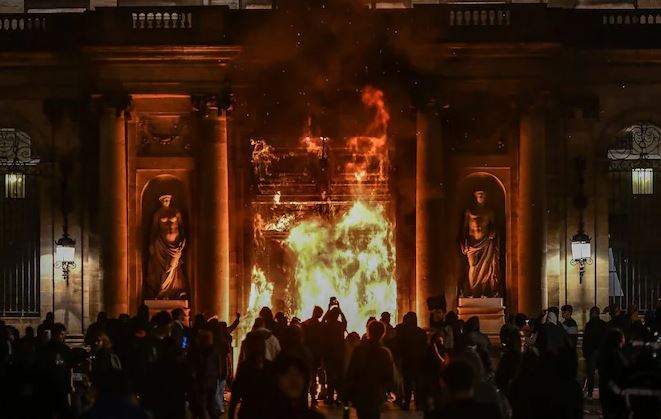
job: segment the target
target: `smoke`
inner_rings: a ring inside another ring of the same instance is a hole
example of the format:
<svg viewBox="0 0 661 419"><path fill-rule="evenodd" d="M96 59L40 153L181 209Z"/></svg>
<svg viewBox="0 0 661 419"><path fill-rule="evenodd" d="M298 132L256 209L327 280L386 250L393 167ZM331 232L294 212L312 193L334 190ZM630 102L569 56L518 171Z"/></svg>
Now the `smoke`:
<svg viewBox="0 0 661 419"><path fill-rule="evenodd" d="M243 51L233 65L231 83L242 88L240 92L235 92L236 108L234 116L241 125L252 128L251 136L286 142L297 141L310 115L323 136L332 137L349 136L361 131L371 117L355 99L364 86L371 85L384 91L394 120L391 126L412 133L412 93L422 84L419 79L425 70L425 59L416 54L414 38L420 34L411 32L410 24L400 24L400 18L408 15L412 10L401 10L396 14L368 9L364 2L342 0L302 2L289 0L277 2L277 9L259 14L246 30L246 36L241 42ZM418 71L412 71L414 64Z"/></svg>

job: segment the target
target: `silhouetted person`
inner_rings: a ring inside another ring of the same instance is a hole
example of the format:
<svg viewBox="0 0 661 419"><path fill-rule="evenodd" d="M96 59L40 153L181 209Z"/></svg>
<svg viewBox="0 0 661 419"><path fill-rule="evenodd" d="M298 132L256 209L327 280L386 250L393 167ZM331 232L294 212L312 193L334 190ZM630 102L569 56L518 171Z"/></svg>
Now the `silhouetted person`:
<svg viewBox="0 0 661 419"><path fill-rule="evenodd" d="M622 389L627 378L627 371L629 364L622 351L625 341L624 334L618 329L611 329L605 337L599 351L598 368L600 376L599 383L599 397L601 402L603 415L604 419L622 419L627 417L627 410L623 399L618 393L617 388Z"/></svg>
<svg viewBox="0 0 661 419"><path fill-rule="evenodd" d="M278 358L274 364L275 388L275 395L272 406L272 411L268 418L277 419L323 419L323 415L314 411L309 409L307 405L307 394L309 386L309 382L310 372L306 363L298 357L293 357L283 353Z"/></svg>
<svg viewBox="0 0 661 419"><path fill-rule="evenodd" d="M223 375L219 379L218 385L216 391L216 409L224 414L225 408L224 393L227 381L232 375L232 368L233 364L232 357L232 338L231 333L238 327L240 319L240 314L236 313L235 321L228 327L226 322L222 321L218 322L216 327L211 329L213 336L213 343L214 347L221 357L224 365Z"/></svg>
<svg viewBox="0 0 661 419"><path fill-rule="evenodd" d="M549 397L544 395L541 386L543 378L539 376L540 363L540 359L537 351L533 349L523 353L520 367L518 373L510 383L508 397L512 411L512 419L534 419L538 416L539 408L536 401L540 398Z"/></svg>
<svg viewBox="0 0 661 419"><path fill-rule="evenodd" d="M317 382L321 387L325 386L325 372L321 369L324 347L324 341L323 330L321 320L324 313L323 309L316 305L313 310L312 317L303 322L304 338L306 343L312 354L313 360L312 371L311 375L312 377L309 391L313 406L317 403Z"/></svg>
<svg viewBox="0 0 661 419"><path fill-rule="evenodd" d="M263 318L265 323L264 327L273 333L277 328L277 326L271 309L267 307L263 307L260 311L259 313L259 317Z"/></svg>
<svg viewBox="0 0 661 419"><path fill-rule="evenodd" d="M396 330L395 358L401 369L404 393L400 405L401 409L408 410L412 397L414 389L416 393L416 401L423 400L426 395L418 393L421 387L423 362L427 348L427 338L426 334L417 324L417 315L413 312L409 312L404 315L402 323L397 325Z"/></svg>
<svg viewBox="0 0 661 419"><path fill-rule="evenodd" d="M272 363L266 359L266 343L262 336L255 334L248 334L243 344L244 358L237 367L237 373L233 385L229 409L229 417L234 418L237 407L239 403L238 419L260 419L269 417L270 407L267 402L269 395L273 394Z"/></svg>
<svg viewBox="0 0 661 419"><path fill-rule="evenodd" d="M185 314L183 309L179 308L175 308L171 313L172 319L171 336L175 343L178 348L184 351L184 339L187 334L186 326L184 324Z"/></svg>
<svg viewBox="0 0 661 419"><path fill-rule="evenodd" d="M49 417L53 415L59 419L72 417L72 413L68 398L71 391L71 377L72 355L70 348L65 344L66 328L62 323L56 323L51 326L51 340L39 350L37 355L40 378L38 382L38 395L37 399L41 405L43 414Z"/></svg>
<svg viewBox="0 0 661 419"><path fill-rule="evenodd" d="M279 341L275 335L266 326L266 321L262 316L255 319L251 332L247 335L255 335L261 337L265 342L265 356L268 361L274 361L281 350L281 346ZM241 355L241 359L243 359L245 355Z"/></svg>
<svg viewBox="0 0 661 419"><path fill-rule="evenodd" d="M567 333L569 337L572 344L573 348L577 348L578 336L578 326L576 322L572 317L573 311L573 307L570 305L564 305L561 309L562 320L561 324Z"/></svg>
<svg viewBox="0 0 661 419"><path fill-rule="evenodd" d="M478 402L474 400L474 384L475 374L470 364L460 361L453 361L445 369L442 375L442 380L444 385L444 389L447 394L448 404L434 413L434 417L440 419L499 419L500 417L498 410L495 406Z"/></svg>
<svg viewBox="0 0 661 419"><path fill-rule="evenodd" d="M149 419L148 415L140 406L130 388L128 377L122 371L110 371L101 378L95 381L92 388L96 396L94 404L81 417L81 419Z"/></svg>
<svg viewBox="0 0 661 419"><path fill-rule="evenodd" d="M606 308L605 312L609 313L610 319L608 323L610 328L616 328L622 331L622 333L627 337L630 330L631 324L631 320L627 313L622 310L619 304L615 303Z"/></svg>
<svg viewBox="0 0 661 419"><path fill-rule="evenodd" d="M201 330L197 336L198 344L194 350L189 353L189 357L193 375L193 385L191 397L191 405L194 417L206 419L217 418L222 413L221 408L217 400L219 383L226 379L226 353L221 353L218 346L214 345L213 336L212 331Z"/></svg>
<svg viewBox="0 0 661 419"><path fill-rule="evenodd" d="M495 382L499 390L509 397L511 384L519 373L520 368L523 357L524 336L522 331L516 328L506 337L506 343L504 346L504 352L498 364L495 377Z"/></svg>
<svg viewBox="0 0 661 419"><path fill-rule="evenodd" d="M388 312L382 312L379 320L383 323L386 329L386 331L383 340L383 344L391 350L391 352L394 351L394 346L395 342L394 342L396 334L395 327L391 323L391 314Z"/></svg>
<svg viewBox="0 0 661 419"><path fill-rule="evenodd" d="M535 342L535 346L539 349L540 353L550 352L556 355L563 351L574 351L574 348L570 340L568 335L562 326L558 324L558 318L556 312L549 309L546 316L546 322L538 326L537 336Z"/></svg>
<svg viewBox="0 0 661 419"><path fill-rule="evenodd" d="M44 321L38 326L37 331L37 335L41 345L42 344L47 343L52 335L52 329L55 323L55 317L53 312L47 312Z"/></svg>
<svg viewBox="0 0 661 419"><path fill-rule="evenodd" d="M100 331L97 335L94 343L92 347L92 360L91 365L93 374L97 375L102 375L107 374L115 370L122 370L122 365L119 357L113 352L113 344L106 332Z"/></svg>
<svg viewBox="0 0 661 419"><path fill-rule="evenodd" d="M353 352L348 368L346 380L346 390L347 398L354 404L359 419L378 419L380 415L380 409L385 401L386 391L393 387L394 375L394 365L392 356L389 350L382 345L381 341L385 333L385 326L380 322L371 322L368 328L368 338L364 341Z"/></svg>
<svg viewBox="0 0 661 419"><path fill-rule="evenodd" d="M335 397L334 393L337 392L339 402L341 395L344 373L344 342L347 325L347 320L338 303L325 314L322 321L325 343L324 360L323 360L326 372L327 387L326 390L326 403L330 405L335 402Z"/></svg>
<svg viewBox="0 0 661 419"><path fill-rule="evenodd" d="M107 332L107 325L108 321L107 312L103 311L98 312L96 321L89 326L86 332L84 340L86 345L91 346L95 344L99 333L103 331Z"/></svg>
<svg viewBox="0 0 661 419"><path fill-rule="evenodd" d="M138 308L136 316L132 318L132 326L134 331L143 330L148 333L151 327L149 307L143 303Z"/></svg>
<svg viewBox="0 0 661 419"><path fill-rule="evenodd" d="M590 310L590 318L585 326L582 347L583 354L586 361L586 372L587 376L586 391L588 397L591 398L593 394L595 383L595 373L597 368L597 364L599 356L599 349L609 331L607 323L600 318L600 311L598 307L592 307Z"/></svg>
<svg viewBox="0 0 661 419"><path fill-rule="evenodd" d="M172 319L169 313L165 311L161 311L154 316L151 336L148 341L150 350L146 372L146 382L143 391L143 404L153 415L155 419L181 419L185 418L186 386L190 378L180 350L170 335Z"/></svg>
<svg viewBox="0 0 661 419"><path fill-rule="evenodd" d="M273 332L279 340L284 332L288 325L288 321L287 318L283 312L277 312L274 319L275 323L274 329Z"/></svg>
<svg viewBox="0 0 661 419"><path fill-rule="evenodd" d="M309 348L305 345L304 338L304 333L302 327L298 325L289 325L282 333L281 345L282 349L281 353L290 357L296 358L304 362L308 371L310 371L314 363L313 355Z"/></svg>
<svg viewBox="0 0 661 419"><path fill-rule="evenodd" d="M424 418L428 419L436 408L440 407L442 403L441 374L442 370L449 361L449 355L445 345L445 329L437 329L432 335L423 362L421 385L423 389L422 394L416 394L416 404L418 408L423 410Z"/></svg>

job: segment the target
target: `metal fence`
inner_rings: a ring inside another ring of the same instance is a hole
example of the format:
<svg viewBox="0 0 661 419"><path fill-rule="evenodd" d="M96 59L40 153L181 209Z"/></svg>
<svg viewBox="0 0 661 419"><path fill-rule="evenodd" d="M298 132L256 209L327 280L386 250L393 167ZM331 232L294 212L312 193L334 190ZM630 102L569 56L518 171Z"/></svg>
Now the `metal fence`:
<svg viewBox="0 0 661 419"><path fill-rule="evenodd" d="M17 187L15 179L8 180L8 176L17 176L8 174L0 174L3 179L0 183L0 317L21 316L40 316L40 290L39 286L40 276L39 250L40 238L40 219L38 178L33 175L21 175L23 184Z"/></svg>
<svg viewBox="0 0 661 419"><path fill-rule="evenodd" d="M626 310L636 303L641 311L654 309L661 295L661 218L658 214L661 210L661 130L656 126L645 124L637 124L621 132L610 147L609 157L609 302L616 303Z"/></svg>

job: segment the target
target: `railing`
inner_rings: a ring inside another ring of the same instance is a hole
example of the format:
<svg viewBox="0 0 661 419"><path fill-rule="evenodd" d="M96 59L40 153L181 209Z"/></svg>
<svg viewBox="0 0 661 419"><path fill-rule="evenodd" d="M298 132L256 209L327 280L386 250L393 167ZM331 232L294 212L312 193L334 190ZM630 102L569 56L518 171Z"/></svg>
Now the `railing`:
<svg viewBox="0 0 661 419"><path fill-rule="evenodd" d="M390 25L413 27L415 33L431 42L553 42L574 45L589 45L660 48L661 42L661 10L576 10L548 8L543 4L442 4L438 5L415 5L412 9L390 10L369 10L363 18ZM140 7L109 7L83 13L37 14L0 14L0 41L2 48L15 50L76 48L81 45L149 45L153 44L192 45L241 44L246 37L273 20L273 14L283 13L277 10L233 10L225 6L144 6Z"/></svg>
<svg viewBox="0 0 661 419"><path fill-rule="evenodd" d="M661 13L640 11L640 12L614 12L602 14L602 24L614 26L615 25L661 25Z"/></svg>
<svg viewBox="0 0 661 419"><path fill-rule="evenodd" d="M29 32L27 31L41 32L46 31L46 17L42 16L33 16L7 17L3 17L0 14L0 32Z"/></svg>
<svg viewBox="0 0 661 419"><path fill-rule="evenodd" d="M450 26L510 26L510 11L506 9L470 9L468 10L451 10L449 13L449 22Z"/></svg>
<svg viewBox="0 0 661 419"><path fill-rule="evenodd" d="M192 29L193 25L193 13L189 11L173 10L171 11L153 11L133 12L131 13L132 23L132 29L141 30L147 30L154 29L158 30L163 29Z"/></svg>

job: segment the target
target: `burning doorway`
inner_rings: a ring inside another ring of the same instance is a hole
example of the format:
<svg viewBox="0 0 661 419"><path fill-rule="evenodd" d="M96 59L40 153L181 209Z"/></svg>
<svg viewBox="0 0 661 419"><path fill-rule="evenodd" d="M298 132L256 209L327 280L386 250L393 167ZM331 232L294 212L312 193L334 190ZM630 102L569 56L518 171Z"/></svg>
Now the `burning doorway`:
<svg viewBox="0 0 661 419"><path fill-rule="evenodd" d="M252 140L252 159L255 181L254 195L252 201L253 225L253 262L248 312L251 319L264 305L303 319L309 317L315 305L327 309L331 296L338 299L347 318L349 330L363 330L367 319L384 311L397 315L397 291L394 230L389 183L389 148L387 133L389 119L382 91L368 87L362 91L362 103L374 116L363 134L342 140L313 136L309 129L295 147L276 147L261 139Z"/></svg>

